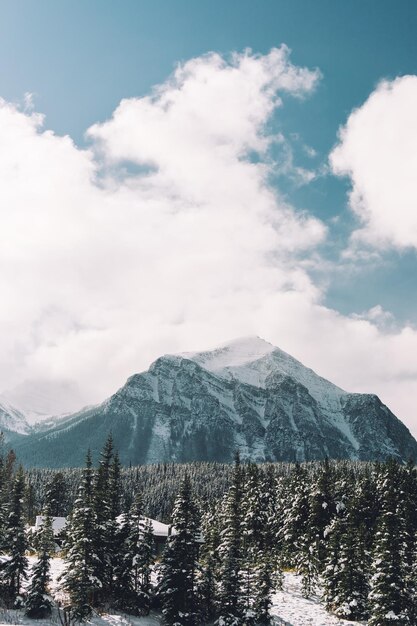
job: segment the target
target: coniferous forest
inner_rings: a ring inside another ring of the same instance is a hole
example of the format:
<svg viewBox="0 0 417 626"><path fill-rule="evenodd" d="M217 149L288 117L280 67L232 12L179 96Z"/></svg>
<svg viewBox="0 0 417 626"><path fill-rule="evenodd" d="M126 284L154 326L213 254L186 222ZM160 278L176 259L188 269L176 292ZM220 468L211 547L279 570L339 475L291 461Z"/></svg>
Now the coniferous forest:
<svg viewBox="0 0 417 626"><path fill-rule="evenodd" d="M0 454L0 538L1 542L0 591L3 608L20 606L29 618L44 618L57 610L63 624L85 623L94 613L114 609L134 615L147 615L151 610L161 614L165 626L193 626L211 624L222 626L265 626L271 623L272 594L281 588L284 572L290 570L300 575L304 597L319 593L327 610L340 618L362 621L372 626L417 624L417 482L414 464L330 462L303 464L242 464L237 456L233 466L211 464L163 465L123 469L110 436L96 468L88 455L84 469L55 472L48 470L24 471L11 451ZM52 517L69 517L58 548L65 564L60 579L60 601L49 594L51 560L57 550L52 528ZM171 530L162 553L156 553L152 528L147 516L171 523ZM43 514L43 524L37 533L27 531L37 514ZM35 565L29 569L27 554L36 553Z"/></svg>

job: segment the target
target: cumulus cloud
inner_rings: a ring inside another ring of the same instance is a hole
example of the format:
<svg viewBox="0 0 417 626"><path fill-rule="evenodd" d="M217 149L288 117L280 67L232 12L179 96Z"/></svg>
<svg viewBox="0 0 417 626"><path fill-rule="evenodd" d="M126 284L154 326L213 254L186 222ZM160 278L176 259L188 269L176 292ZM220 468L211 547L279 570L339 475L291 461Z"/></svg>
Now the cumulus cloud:
<svg viewBox="0 0 417 626"><path fill-rule="evenodd" d="M350 206L360 219L362 227L354 233L353 243L366 243L382 249L389 246L400 249L417 246L417 76L412 75L381 82L363 105L352 112L346 124L341 130L338 144L330 156L331 167L336 174L350 177L352 183Z"/></svg>
<svg viewBox="0 0 417 626"><path fill-rule="evenodd" d="M177 68L172 77L147 97L123 100L109 121L90 128L91 149L80 149L68 138L43 129L44 117L27 109L23 111L4 101L0 101L0 287L4 306L0 309L1 345L0 373L3 389L24 378L76 378L93 400L99 399L161 352L228 336L255 326L253 315L267 294L284 288L316 291L306 275L297 267L296 256L321 241L326 230L320 222L285 205L268 184L268 146L274 139L265 130L272 113L280 104L283 91L299 98L313 89L319 73L291 65L285 46L266 55L236 54L229 62L215 54L194 59Z"/></svg>
<svg viewBox="0 0 417 626"><path fill-rule="evenodd" d="M109 119L88 129L89 149L78 148L71 139L44 129L44 118L27 107L22 110L2 100L0 104L0 365L1 388L6 389L26 379L55 382L53 389L72 388L70 380L78 384L81 402L97 402L111 393L131 374L147 367L152 359L166 352L203 349L240 335L260 334L348 390L376 392L412 425L413 396L417 390L417 372L413 355L417 350L417 333L408 327L391 334L380 326L381 311L350 319L323 306L323 293L308 275L309 258L314 259L327 231L322 222L288 205L268 181L274 167L268 150L273 142L278 152L283 138L272 134L269 125L273 113L283 105L282 94L299 98L309 95L319 79L319 72L293 66L285 46L264 55L236 54L228 60L214 53L191 60L177 68L173 75L148 96L123 100ZM62 393L63 410L68 393Z"/></svg>

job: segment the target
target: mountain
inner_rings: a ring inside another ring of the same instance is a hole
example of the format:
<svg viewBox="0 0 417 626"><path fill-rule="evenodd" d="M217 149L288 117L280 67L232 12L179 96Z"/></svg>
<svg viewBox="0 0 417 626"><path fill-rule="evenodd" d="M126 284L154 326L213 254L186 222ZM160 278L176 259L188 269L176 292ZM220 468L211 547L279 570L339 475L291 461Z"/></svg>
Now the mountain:
<svg viewBox="0 0 417 626"><path fill-rule="evenodd" d="M7 442L17 434L27 435L31 430L30 426L27 421L25 416L22 412L12 405L4 398L0 396L0 429L4 434Z"/></svg>
<svg viewBox="0 0 417 626"><path fill-rule="evenodd" d="M146 372L133 375L123 387L101 405L83 410L68 417L40 425L35 433L20 437L14 444L19 457L26 465L58 467L82 465L88 446L96 457L111 430L123 464L133 464L178 461L230 461L238 448L243 459L258 461L300 461L326 458L372 460L394 457L400 459L417 458L417 443L408 430L375 395L348 393L319 376L291 356L259 338L244 338L229 343L213 351L164 356L156 360Z"/></svg>

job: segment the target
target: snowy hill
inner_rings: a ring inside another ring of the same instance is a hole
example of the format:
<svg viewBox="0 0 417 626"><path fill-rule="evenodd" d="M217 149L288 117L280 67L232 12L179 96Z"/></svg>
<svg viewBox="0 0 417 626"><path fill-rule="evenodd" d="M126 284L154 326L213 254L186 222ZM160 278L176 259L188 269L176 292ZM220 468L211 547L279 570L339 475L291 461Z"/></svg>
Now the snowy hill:
<svg viewBox="0 0 417 626"><path fill-rule="evenodd" d="M88 447L95 453L100 450L108 433L112 432L123 462L132 464L171 461L230 461L236 449L240 450L242 458L257 461L300 461L326 458L370 460L391 457L417 459L417 444L408 430L375 395L348 393L319 376L289 355L257 337L236 340L212 351L163 356L155 361L146 372L132 376L120 390L102 404L41 426L36 433L21 438L16 447L19 457L27 464L56 466L81 465Z"/></svg>

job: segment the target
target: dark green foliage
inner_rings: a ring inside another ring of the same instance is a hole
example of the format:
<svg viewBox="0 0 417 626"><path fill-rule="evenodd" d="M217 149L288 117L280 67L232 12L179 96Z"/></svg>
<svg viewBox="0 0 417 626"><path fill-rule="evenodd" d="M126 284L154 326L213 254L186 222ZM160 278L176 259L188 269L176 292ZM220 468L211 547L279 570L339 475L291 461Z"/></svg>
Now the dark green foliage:
<svg viewBox="0 0 417 626"><path fill-rule="evenodd" d="M197 511L192 498L190 479L186 475L182 483L179 495L175 503L172 519L175 530L169 538L163 557L160 572L159 594L161 600L163 621L166 626L194 626L199 622L197 602L196 583L197 558L198 548L199 528Z"/></svg>
<svg viewBox="0 0 417 626"><path fill-rule="evenodd" d="M221 540L219 547L220 566L219 571L219 619L224 626L230 626L239 622L243 617L245 609L245 597L243 587L243 548L242 544L243 518L242 502L243 498L243 473L238 454L235 460L232 483L224 502L223 508Z"/></svg>
<svg viewBox="0 0 417 626"><path fill-rule="evenodd" d="M63 517L66 513L67 491L68 489L67 482L64 475L60 470L59 472L54 473L52 478L46 487L46 505L48 508L52 517Z"/></svg>
<svg viewBox="0 0 417 626"><path fill-rule="evenodd" d="M266 626L270 624L271 594L282 585L282 569L296 569L301 576L304 596L323 592L326 608L340 618L365 621L372 626L417 624L417 479L414 465L327 462L298 465L278 464L241 464L238 457L234 466L199 463L187 465L168 464L122 469L111 438L106 441L97 470L93 470L90 457L84 470L47 470L15 471L15 456L0 451L0 538L5 559L1 574L1 597L11 606L21 592L26 570L24 523L45 509L58 515L71 513L68 527L66 567L61 584L70 597L70 619L82 621L89 617L94 608L102 611L111 606L136 615L146 615L151 607L162 606L165 625L192 626L217 623L226 626ZM44 543L45 524L37 545L39 555L28 590L26 609L31 616L45 616L49 612L48 587L50 549ZM158 589L153 588L150 574L154 559L154 536L145 515L174 524L160 567ZM200 521L204 542L200 544Z"/></svg>
<svg viewBox="0 0 417 626"><path fill-rule="evenodd" d="M101 580L95 576L100 566L94 550L96 525L95 514L93 508L93 473L91 465L91 458L88 452L82 482L69 525L68 534L68 552L66 558L66 567L62 577L62 587L69 594L72 608L71 614L73 619L83 621L91 615L93 605L98 592L101 588Z"/></svg>
<svg viewBox="0 0 417 626"><path fill-rule="evenodd" d="M119 540L120 546L118 554L118 563L115 567L115 605L136 615L147 615L150 609L151 601L151 569L154 562L154 538L151 520L143 518L142 499L139 493L132 506L129 514L125 516L119 530Z"/></svg>
<svg viewBox="0 0 417 626"><path fill-rule="evenodd" d="M53 604L53 600L48 594L48 586L50 582L50 559L54 549L54 539L52 527L52 519L47 509L44 516L43 522L38 540L39 549L37 562L33 568L31 582L27 594L25 604L27 616L36 619L48 617L51 613Z"/></svg>
<svg viewBox="0 0 417 626"><path fill-rule="evenodd" d="M409 623L407 613L408 606L405 583L407 574L403 550L406 544L405 519L400 514L400 491L398 487L401 483L401 473L398 465L393 462L387 464L381 474L379 487L382 501L382 510L375 538L375 545L373 559L373 574L371 579L370 606L371 617L368 622L370 626L390 626L394 623L400 626Z"/></svg>
<svg viewBox="0 0 417 626"><path fill-rule="evenodd" d="M270 611L272 604L271 596L274 589L274 581L272 573L272 567L270 561L266 555L260 555L255 575L255 590L253 608L253 623L257 626L269 626L271 623L271 618Z"/></svg>
<svg viewBox="0 0 417 626"><path fill-rule="evenodd" d="M20 466L12 483L10 498L10 509L6 523L5 534L4 549L7 550L9 557L2 565L0 582L2 595L8 605L11 606L15 603L21 591L22 582L27 579L27 575L28 561L25 555L27 547L27 541L25 533L24 505L25 479L23 470Z"/></svg>

